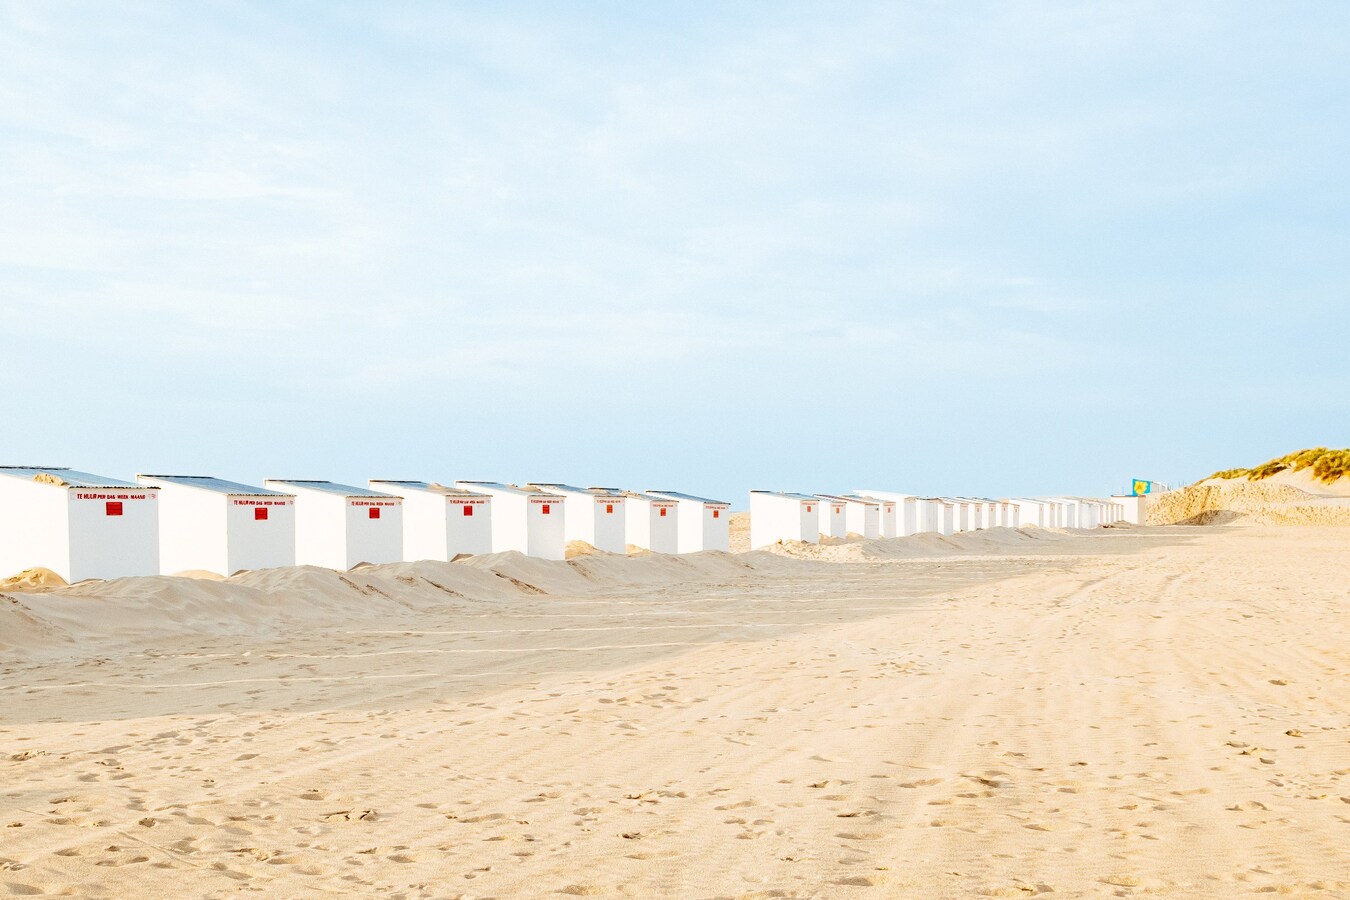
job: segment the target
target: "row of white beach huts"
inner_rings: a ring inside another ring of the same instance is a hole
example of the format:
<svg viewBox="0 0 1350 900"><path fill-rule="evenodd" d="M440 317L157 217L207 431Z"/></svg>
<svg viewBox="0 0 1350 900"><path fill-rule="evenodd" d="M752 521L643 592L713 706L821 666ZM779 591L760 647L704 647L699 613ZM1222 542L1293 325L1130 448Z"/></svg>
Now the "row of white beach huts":
<svg viewBox="0 0 1350 900"><path fill-rule="evenodd" d="M759 548L784 540L809 542L855 534L868 538L906 537L924 533L947 535L999 527L1092 528L1124 522L1144 525L1146 513L1145 497L1117 496L1102 499L1074 497L992 499L964 497L923 497L890 491L862 490L852 494L840 495L752 491L750 495L750 547Z"/></svg>
<svg viewBox="0 0 1350 900"><path fill-rule="evenodd" d="M272 479L257 487L207 476L138 475L133 483L64 468L0 466L0 576L33 567L49 568L68 581L198 571L229 575L240 571L300 564L347 570L359 564L422 560L453 560L458 556L515 550L537 558L564 559L568 542L582 541L602 551L623 553L631 546L669 554L729 549L729 503L672 491L639 492L548 483L519 485L477 481L435 482L371 479L365 488L319 480ZM905 536L925 532L948 534L1000 526L1093 527L1122 520L1142 522L1142 512L1125 503L1138 498L1002 500L918 497L883 491L823 496L752 490L750 544L755 549L783 540L810 541L856 533L868 538Z"/></svg>
<svg viewBox="0 0 1350 900"><path fill-rule="evenodd" d="M258 487L206 476L138 475L133 483L63 468L0 466L0 575L38 566L50 569L68 581L198 571L229 575L240 571L300 564L346 570L355 566L411 560L453 560L458 556L515 550L542 559L563 559L569 541L583 541L607 552L624 553L630 545L667 554L729 549L728 504L675 491L634 492L610 488L580 488L558 483L518 485L461 480L449 485L420 481L372 479L365 488L319 480L269 479Z"/></svg>

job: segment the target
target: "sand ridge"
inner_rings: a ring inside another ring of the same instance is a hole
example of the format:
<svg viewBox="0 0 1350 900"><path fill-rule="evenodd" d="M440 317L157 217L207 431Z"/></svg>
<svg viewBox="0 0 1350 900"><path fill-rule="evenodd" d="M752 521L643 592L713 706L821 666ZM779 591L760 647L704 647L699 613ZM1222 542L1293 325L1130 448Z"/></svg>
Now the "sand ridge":
<svg viewBox="0 0 1350 900"><path fill-rule="evenodd" d="M767 553L629 559L596 553L558 564L506 554L454 564L404 564L341 574L307 569L252 573L222 582L191 581L181 620L153 629L167 587L131 580L0 599L0 634L25 621L37 646L0 655L0 892L152 897L376 893L402 897L509 896L847 897L1344 895L1350 888L1344 844L1350 763L1345 742L1350 564L1338 529L1105 529L1038 540L995 534L950 552L818 560ZM77 605L115 607L144 620L82 628Z"/></svg>

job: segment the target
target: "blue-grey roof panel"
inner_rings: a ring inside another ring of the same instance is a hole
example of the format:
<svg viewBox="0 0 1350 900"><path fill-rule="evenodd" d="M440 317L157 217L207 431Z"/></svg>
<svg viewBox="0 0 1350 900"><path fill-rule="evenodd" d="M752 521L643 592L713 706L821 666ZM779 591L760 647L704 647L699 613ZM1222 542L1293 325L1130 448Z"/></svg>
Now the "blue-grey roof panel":
<svg viewBox="0 0 1350 900"><path fill-rule="evenodd" d="M728 506L731 505L725 501L715 500L675 491L649 490L648 493L661 497L693 501L709 504Z"/></svg>
<svg viewBox="0 0 1350 900"><path fill-rule="evenodd" d="M243 484L209 476L191 476L146 474L137 477L154 479L163 482L202 489L229 495L269 496L294 496L284 492Z"/></svg>
<svg viewBox="0 0 1350 900"><path fill-rule="evenodd" d="M273 483L326 492L341 496L354 497L372 497L393 499L396 495L386 493L366 488L320 480L276 479L268 479Z"/></svg>
<svg viewBox="0 0 1350 900"><path fill-rule="evenodd" d="M0 466L0 474L31 480L38 475L43 474L51 475L62 479L68 486L86 488L139 488L144 486L129 482L109 478L89 473L61 467L34 467Z"/></svg>

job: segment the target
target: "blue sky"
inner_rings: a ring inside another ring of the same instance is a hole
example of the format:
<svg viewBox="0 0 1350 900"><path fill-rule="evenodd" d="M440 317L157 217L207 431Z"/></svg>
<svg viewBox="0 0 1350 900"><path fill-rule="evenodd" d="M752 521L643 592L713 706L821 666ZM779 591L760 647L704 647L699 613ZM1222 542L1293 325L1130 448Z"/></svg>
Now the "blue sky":
<svg viewBox="0 0 1350 900"><path fill-rule="evenodd" d="M1122 490L1132 475L1176 480L1318 444L1349 446L1350 192L1350 7L1342 4L1122 3L642 4L0 3L0 405L5 463L68 465L114 475L163 470L252 480L287 477L541 480L688 490L743 502L748 487L819 491L862 487L989 495Z"/></svg>

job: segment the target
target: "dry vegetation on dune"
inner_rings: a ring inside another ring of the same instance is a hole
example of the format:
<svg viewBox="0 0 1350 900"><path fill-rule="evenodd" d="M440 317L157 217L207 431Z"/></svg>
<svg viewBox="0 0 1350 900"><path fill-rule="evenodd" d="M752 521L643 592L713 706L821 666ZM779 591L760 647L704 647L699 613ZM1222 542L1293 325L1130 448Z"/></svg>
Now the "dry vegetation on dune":
<svg viewBox="0 0 1350 900"><path fill-rule="evenodd" d="M1209 476L1206 480L1232 480L1245 477L1249 481L1264 480L1284 471L1300 471L1311 468L1313 476L1317 481L1329 484L1350 475L1350 449L1331 449L1319 447L1294 452L1268 461L1254 468L1237 468L1220 471Z"/></svg>
<svg viewBox="0 0 1350 900"><path fill-rule="evenodd" d="M1179 524L1194 525L1234 523L1280 525L1350 525L1350 503L1343 498L1349 496L1342 479L1350 480L1350 450L1319 447L1297 451L1268 461L1256 467L1223 470L1182 489L1155 495L1150 502L1148 522L1155 525Z"/></svg>

